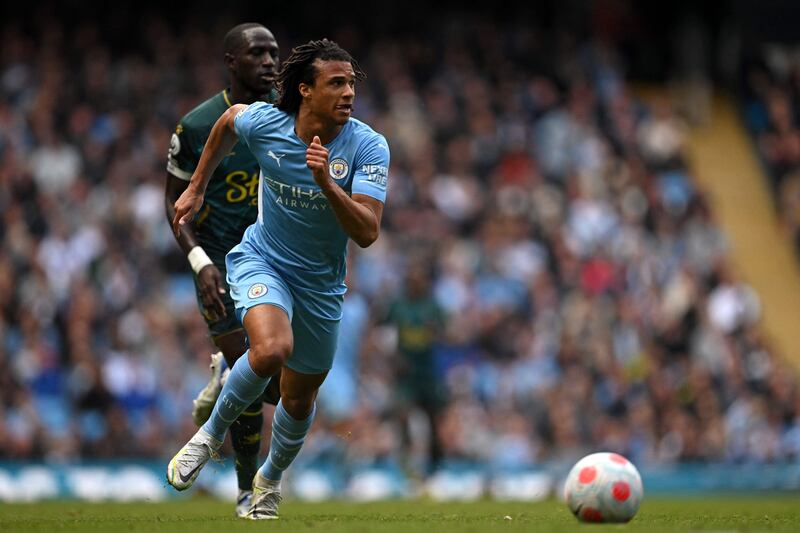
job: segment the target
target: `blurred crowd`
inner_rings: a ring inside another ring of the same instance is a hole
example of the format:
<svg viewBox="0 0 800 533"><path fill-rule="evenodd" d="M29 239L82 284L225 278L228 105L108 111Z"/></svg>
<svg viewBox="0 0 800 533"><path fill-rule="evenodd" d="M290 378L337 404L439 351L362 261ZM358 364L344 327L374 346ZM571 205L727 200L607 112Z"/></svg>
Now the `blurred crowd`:
<svg viewBox="0 0 800 533"><path fill-rule="evenodd" d="M792 240L799 259L800 257L800 56L795 48L788 46L775 45L763 47L761 55L744 62L740 91L745 122L754 138L758 153L769 177L771 189L782 227Z"/></svg>
<svg viewBox="0 0 800 533"><path fill-rule="evenodd" d="M726 240L683 158L685 127L668 100L641 101L631 92L623 61L612 44L602 38L580 39L568 31L538 32L522 21L501 24L464 14L434 31L363 40L351 26L330 34L355 54L369 77L357 87L356 116L387 136L392 150L389 193L380 240L369 249L350 251L348 295L336 364L320 395L320 413L300 461L333 460L352 465L392 464L420 476L442 462L475 462L499 469L516 469L549 461L571 461L590 451L618 451L643 464L701 461L772 461L800 457L800 397L793 373L761 337L759 298L727 262ZM192 396L205 384L211 344L197 308L187 261L175 244L162 209L168 139L181 115L224 86L220 45L197 27L174 28L156 16L141 23L138 50L119 52L104 44L99 27L87 22L70 28L45 17L33 35L8 22L0 26L0 346L0 459L59 460L170 456L194 430L189 414ZM776 122L763 135L784 134ZM295 42L281 42L283 58Z"/></svg>

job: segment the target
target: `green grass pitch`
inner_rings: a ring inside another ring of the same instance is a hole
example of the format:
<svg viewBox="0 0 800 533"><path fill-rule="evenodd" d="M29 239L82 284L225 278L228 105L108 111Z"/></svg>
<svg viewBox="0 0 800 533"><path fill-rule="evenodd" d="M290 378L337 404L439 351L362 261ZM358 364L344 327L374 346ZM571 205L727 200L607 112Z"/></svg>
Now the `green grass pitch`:
<svg viewBox="0 0 800 533"><path fill-rule="evenodd" d="M582 531L591 533L602 531L630 532L717 531L800 531L800 497L780 496L736 497L685 499L647 499L632 522L625 525L580 525L562 503L554 500L532 504L485 501L468 503L439 503L427 501L400 501L363 504L334 502L318 503L285 502L281 509L281 519L274 521L250 522L233 517L233 504L202 498L194 498L166 503L88 503L63 501L31 504L0 504L0 532L87 532L114 531L155 533L164 532L185 533L242 531L341 532L417 532L432 533L496 531L507 532L542 532Z"/></svg>

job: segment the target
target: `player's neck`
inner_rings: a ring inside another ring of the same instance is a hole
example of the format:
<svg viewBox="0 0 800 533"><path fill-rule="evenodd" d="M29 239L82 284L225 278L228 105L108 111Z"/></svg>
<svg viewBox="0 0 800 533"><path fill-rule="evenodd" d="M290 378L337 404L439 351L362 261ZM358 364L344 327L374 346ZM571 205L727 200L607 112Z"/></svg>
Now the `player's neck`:
<svg viewBox="0 0 800 533"><path fill-rule="evenodd" d="M226 90L231 104L250 104L259 101L268 101L270 96L270 92L263 94L257 94L234 83L232 83L230 87Z"/></svg>
<svg viewBox="0 0 800 533"><path fill-rule="evenodd" d="M327 144L337 137L344 126L331 121L324 120L301 107L297 115L295 122L295 133L301 140L307 144L311 144L314 136L319 136L320 140L323 145Z"/></svg>

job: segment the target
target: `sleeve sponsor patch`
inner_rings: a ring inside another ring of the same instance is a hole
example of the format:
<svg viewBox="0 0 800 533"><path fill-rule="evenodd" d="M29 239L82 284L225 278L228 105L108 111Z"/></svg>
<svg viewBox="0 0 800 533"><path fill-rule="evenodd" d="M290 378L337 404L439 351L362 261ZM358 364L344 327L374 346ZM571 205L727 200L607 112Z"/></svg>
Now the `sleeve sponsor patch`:
<svg viewBox="0 0 800 533"><path fill-rule="evenodd" d="M381 165L362 165L361 172L365 175L363 180L373 183L377 185L386 186L388 174L388 167Z"/></svg>

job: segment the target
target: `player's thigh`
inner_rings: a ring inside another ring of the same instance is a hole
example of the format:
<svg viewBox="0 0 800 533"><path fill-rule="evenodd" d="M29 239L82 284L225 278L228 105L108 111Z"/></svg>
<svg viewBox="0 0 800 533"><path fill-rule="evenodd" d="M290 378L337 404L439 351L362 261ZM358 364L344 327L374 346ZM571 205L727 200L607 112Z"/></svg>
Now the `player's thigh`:
<svg viewBox="0 0 800 533"><path fill-rule="evenodd" d="M266 362L259 360L265 357L272 358L281 358L280 365L284 364L291 354L293 346L293 331L287 314L283 308L269 303L255 305L250 308L244 317L244 326L249 339L251 363L255 363L261 367Z"/></svg>
<svg viewBox="0 0 800 533"><path fill-rule="evenodd" d="M244 324L245 315L251 307L265 303L282 308L286 313L291 322L294 307L293 298L291 291L280 275L265 258L243 242L230 251L226 257L227 274L226 279L239 321Z"/></svg>
<svg viewBox="0 0 800 533"><path fill-rule="evenodd" d="M254 370L261 375L270 375L278 372L291 354L293 343L291 324L294 305L292 293L282 278L275 270L270 263L247 243L243 241L226 255L227 280L235 306L237 316L245 328L250 346L249 359Z"/></svg>

